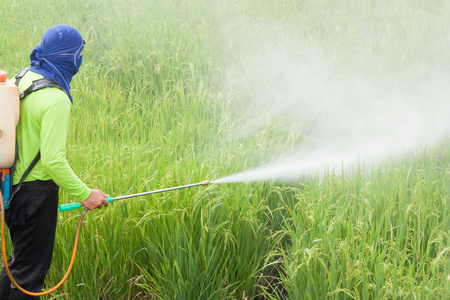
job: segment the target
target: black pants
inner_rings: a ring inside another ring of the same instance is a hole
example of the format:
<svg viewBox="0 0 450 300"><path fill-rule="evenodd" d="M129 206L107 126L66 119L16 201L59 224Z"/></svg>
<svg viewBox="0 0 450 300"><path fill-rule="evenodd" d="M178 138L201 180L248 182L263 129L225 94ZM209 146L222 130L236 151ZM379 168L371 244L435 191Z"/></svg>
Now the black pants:
<svg viewBox="0 0 450 300"><path fill-rule="evenodd" d="M52 181L34 181L24 183L21 188L11 201L9 209L5 211L6 222L9 229L13 247L13 252L10 256L8 263L11 273L16 282L24 289L33 292L41 292L45 277L50 267L54 245L57 220L58 194L58 186ZM0 275L0 300L38 299L40 298L27 295L18 290L11 282L4 268Z"/></svg>

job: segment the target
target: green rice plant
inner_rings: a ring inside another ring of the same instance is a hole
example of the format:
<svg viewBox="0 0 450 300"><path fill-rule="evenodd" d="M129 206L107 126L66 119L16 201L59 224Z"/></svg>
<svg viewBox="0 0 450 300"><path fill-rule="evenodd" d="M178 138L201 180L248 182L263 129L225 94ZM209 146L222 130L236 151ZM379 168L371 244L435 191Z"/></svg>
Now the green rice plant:
<svg viewBox="0 0 450 300"><path fill-rule="evenodd" d="M346 299L407 299L418 298L445 299L448 294L448 264L439 268L433 267L442 262L442 258L448 253L447 241L442 237L448 235L448 207L445 200L448 196L448 190L445 183L448 165L448 158L440 162L435 157L447 157L446 151L441 149L420 156L416 163L410 164L406 162L374 169L368 177L359 171L354 179L345 180L336 175L331 174L319 185L308 185L308 189L295 195L297 201L294 205L287 200L284 204L288 213L284 221L285 227L282 235L287 235L290 242L278 252L272 254L282 257L281 280L278 296L291 299L315 299L319 298Z"/></svg>
<svg viewBox="0 0 450 300"><path fill-rule="evenodd" d="M159 220L141 219L144 232L151 232L147 242L148 246L147 258L141 263L154 262L153 267L149 269L147 265L141 265L145 280L143 287L158 299L235 299L238 295L252 294L254 288L252 276L260 266L269 242L264 231L264 224L257 216L258 211L265 208L254 208L244 202L242 206L230 205L229 200L218 196L209 201L207 196L203 196L194 206L176 211L172 214L159 216ZM253 246L248 248L248 240L249 236L254 242ZM168 232L177 232L172 236ZM242 268L243 263L246 267Z"/></svg>

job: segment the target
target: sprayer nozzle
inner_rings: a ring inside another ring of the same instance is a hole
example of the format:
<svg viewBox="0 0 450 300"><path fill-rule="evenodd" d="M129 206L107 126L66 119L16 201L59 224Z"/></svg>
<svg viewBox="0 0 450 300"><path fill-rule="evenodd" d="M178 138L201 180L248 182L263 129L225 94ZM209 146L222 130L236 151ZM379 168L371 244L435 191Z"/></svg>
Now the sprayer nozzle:
<svg viewBox="0 0 450 300"><path fill-rule="evenodd" d="M208 185L210 183L209 180L205 180L200 183L202 185Z"/></svg>

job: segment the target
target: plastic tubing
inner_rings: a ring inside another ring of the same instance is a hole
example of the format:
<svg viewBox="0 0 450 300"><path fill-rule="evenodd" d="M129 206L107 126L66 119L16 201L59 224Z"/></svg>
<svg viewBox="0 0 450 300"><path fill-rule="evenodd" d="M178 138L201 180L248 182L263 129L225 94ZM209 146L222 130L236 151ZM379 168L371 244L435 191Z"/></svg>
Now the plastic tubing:
<svg viewBox="0 0 450 300"><path fill-rule="evenodd" d="M73 251L71 260L68 269L66 273L60 282L52 288L46 291L42 292L31 292L24 289L20 286L18 284L14 279L11 274L7 263L6 254L5 239L4 228L5 220L5 216L4 211L5 213L1 190L0 193L1 219L1 228L2 250L4 266L9 277L12 283L16 286L18 290L28 295L35 296L41 296L46 295L53 292L59 288L65 281L68 277L72 269L76 255L76 253L78 242L79 234L81 227L82 221L84 217L87 212L87 207L81 215L78 224L75 238Z"/></svg>

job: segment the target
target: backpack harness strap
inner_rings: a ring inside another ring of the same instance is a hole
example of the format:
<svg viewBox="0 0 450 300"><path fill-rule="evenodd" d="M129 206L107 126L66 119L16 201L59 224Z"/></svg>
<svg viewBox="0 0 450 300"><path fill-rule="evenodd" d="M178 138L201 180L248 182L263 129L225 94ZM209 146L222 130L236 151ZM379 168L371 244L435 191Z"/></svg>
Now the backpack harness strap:
<svg viewBox="0 0 450 300"><path fill-rule="evenodd" d="M67 93L61 86L58 82L57 80L48 78L40 78L42 79L34 80L31 85L20 94L20 100L24 99L25 97L31 93L39 90L44 88L51 87L57 88L63 91L67 94Z"/></svg>
<svg viewBox="0 0 450 300"><path fill-rule="evenodd" d="M23 69L16 75L16 78L15 85L18 86L20 81L28 70L29 70L30 67L27 67Z"/></svg>
<svg viewBox="0 0 450 300"><path fill-rule="evenodd" d="M35 92L39 90L44 88L51 87L57 88L63 91L67 96L68 94L67 93L61 86L57 80L49 78L43 78L36 80L32 81L32 84L20 94L20 100L24 99L26 96L33 92ZM16 76L16 78L15 85L18 86L21 80L29 69L31 67L29 67L22 69Z"/></svg>
<svg viewBox="0 0 450 300"><path fill-rule="evenodd" d="M33 81L31 85L20 94L20 100L22 100L27 96L32 93L44 88L51 87L57 88L63 91L67 94L67 93L61 86L57 80L49 78L41 78ZM10 198L11 200L19 190L24 181L29 174L40 159L40 150L24 173L16 187L12 193ZM29 69L31 67L28 67L21 70L16 76L15 85L18 86L21 80ZM12 168L13 173L15 168L15 162ZM17 157L17 146L16 148L16 159Z"/></svg>
<svg viewBox="0 0 450 300"><path fill-rule="evenodd" d="M24 181L29 174L40 159L40 152L38 152L38 153L31 163L22 176L19 182L16 186L11 195L10 199L13 199L14 195L19 191Z"/></svg>

